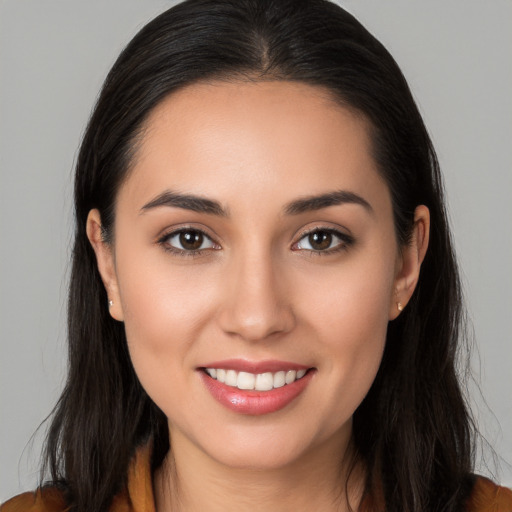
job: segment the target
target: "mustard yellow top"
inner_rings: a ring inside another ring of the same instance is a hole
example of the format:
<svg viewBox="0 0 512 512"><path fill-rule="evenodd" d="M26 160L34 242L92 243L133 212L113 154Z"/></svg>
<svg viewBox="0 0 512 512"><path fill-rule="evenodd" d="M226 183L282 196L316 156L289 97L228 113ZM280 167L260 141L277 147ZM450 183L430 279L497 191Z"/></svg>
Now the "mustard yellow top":
<svg viewBox="0 0 512 512"><path fill-rule="evenodd" d="M129 469L127 488L115 497L108 512L155 512L150 463L151 448L147 446L138 450ZM495 484L486 478L478 477L466 506L466 512L512 512L512 490ZM0 507L0 512L66 512L66 505L61 492L54 488L49 487L35 492L27 492L12 498ZM364 502L362 508L365 509Z"/></svg>

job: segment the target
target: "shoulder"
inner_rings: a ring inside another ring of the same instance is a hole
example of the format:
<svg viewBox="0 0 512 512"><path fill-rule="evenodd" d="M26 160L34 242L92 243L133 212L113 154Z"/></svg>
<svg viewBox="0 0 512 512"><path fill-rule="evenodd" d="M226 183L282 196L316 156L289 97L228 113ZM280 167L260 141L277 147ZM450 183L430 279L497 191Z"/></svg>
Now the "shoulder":
<svg viewBox="0 0 512 512"><path fill-rule="evenodd" d="M467 512L512 512L512 490L505 487L498 486L489 479L482 477L477 477L469 499L467 503Z"/></svg>
<svg viewBox="0 0 512 512"><path fill-rule="evenodd" d="M64 492L54 487L48 487L32 492L26 492L16 496L4 503L0 505L0 512L69 512L70 508L66 501ZM124 490L114 497L111 504L108 508L109 512L135 512L131 498ZM144 508L143 510L151 510Z"/></svg>
<svg viewBox="0 0 512 512"><path fill-rule="evenodd" d="M120 492L114 496L108 508L109 512L155 512L152 485L151 464L150 460L152 449L151 443L137 449L128 469L128 479L127 486L122 488ZM64 491L60 488L53 486L40 488L34 492L27 492L19 495L0 505L0 512L68 512L70 508L66 501Z"/></svg>
<svg viewBox="0 0 512 512"><path fill-rule="evenodd" d="M65 512L67 508L63 493L59 490L53 487L40 489L35 492L27 492L14 497L0 506L0 512Z"/></svg>
<svg viewBox="0 0 512 512"><path fill-rule="evenodd" d="M26 492L16 496L4 503L0 505L0 512L69 512L70 508L66 501L64 492L54 487L48 487L32 492ZM124 492L119 492L113 499L108 512L135 512L132 506L131 497Z"/></svg>

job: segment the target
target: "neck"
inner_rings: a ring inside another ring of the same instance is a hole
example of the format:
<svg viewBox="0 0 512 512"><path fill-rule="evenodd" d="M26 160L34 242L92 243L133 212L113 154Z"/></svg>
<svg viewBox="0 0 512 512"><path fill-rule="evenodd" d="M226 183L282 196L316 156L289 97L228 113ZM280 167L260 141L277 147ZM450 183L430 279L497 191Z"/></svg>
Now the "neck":
<svg viewBox="0 0 512 512"><path fill-rule="evenodd" d="M361 464L356 464L351 472L351 463L354 454L349 438L331 439L286 466L277 468L232 468L210 458L191 443L185 443L173 436L173 449L155 474L154 483L157 512L193 512L207 510L213 512L236 512L240 510L284 512L291 510L317 510L342 512L348 510L357 510L364 488L364 473Z"/></svg>

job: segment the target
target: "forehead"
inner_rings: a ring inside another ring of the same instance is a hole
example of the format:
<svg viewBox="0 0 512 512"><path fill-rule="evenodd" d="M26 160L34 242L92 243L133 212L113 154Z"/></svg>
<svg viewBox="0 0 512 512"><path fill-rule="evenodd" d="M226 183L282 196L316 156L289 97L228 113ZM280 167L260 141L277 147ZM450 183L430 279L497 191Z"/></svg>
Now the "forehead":
<svg viewBox="0 0 512 512"><path fill-rule="evenodd" d="M320 87L292 82L275 81L271 82L220 82L195 84L171 94L156 107L147 119L131 173L124 187L132 194L147 198L168 188L202 195L240 198L240 193L253 196L279 190L283 192L283 201L302 195L320 193L333 188L351 188L354 193L384 185L372 157L368 123L363 116L341 105L330 92Z"/></svg>

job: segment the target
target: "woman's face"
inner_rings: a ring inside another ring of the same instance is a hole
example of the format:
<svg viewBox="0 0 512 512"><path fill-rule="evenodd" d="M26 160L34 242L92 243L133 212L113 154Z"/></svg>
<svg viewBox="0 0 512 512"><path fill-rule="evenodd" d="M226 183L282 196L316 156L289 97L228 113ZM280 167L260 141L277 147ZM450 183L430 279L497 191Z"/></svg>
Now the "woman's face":
<svg viewBox="0 0 512 512"><path fill-rule="evenodd" d="M167 98L151 113L130 174L118 193L113 246L100 242L98 211L89 214L88 229L112 305L111 315L124 322L133 365L143 387L168 418L174 453L193 454L234 467L279 468L321 449L332 454L346 446L351 433L351 417L369 389L378 370L384 348L388 321L398 315L397 302L406 303L415 285L421 254L421 242L399 252L396 242L389 191L372 158L366 121L336 104L321 88L289 82L193 84ZM428 215L417 209L420 240L428 227Z"/></svg>

